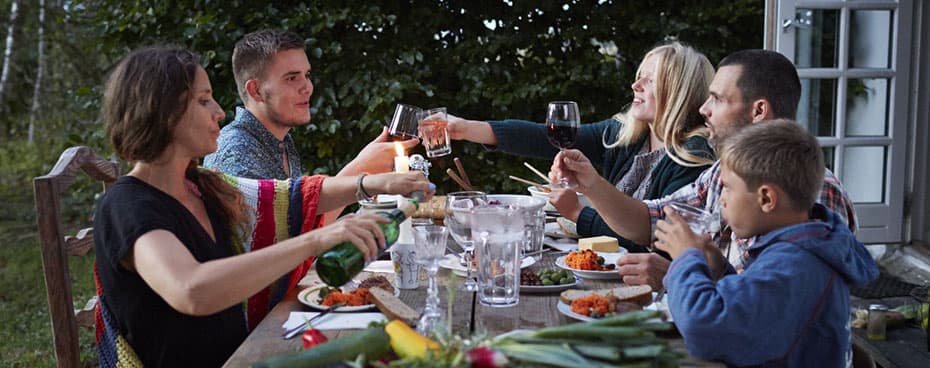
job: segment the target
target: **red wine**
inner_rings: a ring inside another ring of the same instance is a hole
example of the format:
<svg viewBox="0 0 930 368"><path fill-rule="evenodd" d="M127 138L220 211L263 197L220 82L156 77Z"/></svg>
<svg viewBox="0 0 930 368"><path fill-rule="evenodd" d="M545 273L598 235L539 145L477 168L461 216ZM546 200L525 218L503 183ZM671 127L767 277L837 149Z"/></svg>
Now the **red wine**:
<svg viewBox="0 0 930 368"><path fill-rule="evenodd" d="M547 132L548 138L551 144L562 149L567 149L572 147L576 138L577 126L573 125L547 124Z"/></svg>

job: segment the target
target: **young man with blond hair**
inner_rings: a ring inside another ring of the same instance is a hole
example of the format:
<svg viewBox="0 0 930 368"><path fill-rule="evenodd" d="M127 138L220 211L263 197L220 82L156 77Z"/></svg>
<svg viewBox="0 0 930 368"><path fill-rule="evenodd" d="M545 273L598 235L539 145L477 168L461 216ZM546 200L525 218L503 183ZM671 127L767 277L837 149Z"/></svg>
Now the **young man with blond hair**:
<svg viewBox="0 0 930 368"><path fill-rule="evenodd" d="M665 208L666 218L656 224L656 247L670 253L673 261L664 279L670 311L690 353L701 358L721 361L734 366L774 365L843 367L851 357L851 332L849 326L849 286L861 286L877 278L879 270L862 243L857 240L841 217L816 202L824 176L823 155L817 140L792 120L781 120L747 126L727 139L720 151L722 191L720 199L723 217L737 237L757 239L748 249L744 272L737 275L731 266L718 281L712 264L722 262L720 253L708 235L695 235L684 220L669 208Z"/></svg>

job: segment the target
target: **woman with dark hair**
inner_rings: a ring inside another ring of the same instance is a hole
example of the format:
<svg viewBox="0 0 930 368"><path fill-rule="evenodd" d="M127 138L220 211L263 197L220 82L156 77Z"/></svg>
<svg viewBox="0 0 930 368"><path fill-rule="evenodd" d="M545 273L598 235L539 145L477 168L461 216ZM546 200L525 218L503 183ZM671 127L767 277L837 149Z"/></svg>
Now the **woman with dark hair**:
<svg viewBox="0 0 930 368"><path fill-rule="evenodd" d="M149 367L220 366L243 341L251 327L305 274L314 256L341 242L350 241L371 261L386 241L377 223L387 221L377 215L351 215L322 228L321 214L355 201L358 193L408 194L413 191L429 191L430 184L419 173L330 178L315 176L282 181L238 179L197 167L198 160L217 149L218 122L226 116L213 97L209 79L196 54L178 48L156 47L133 51L116 66L106 84L101 117L117 154L134 166L109 189L95 213L95 245L104 333L100 345L101 366L135 361Z"/></svg>

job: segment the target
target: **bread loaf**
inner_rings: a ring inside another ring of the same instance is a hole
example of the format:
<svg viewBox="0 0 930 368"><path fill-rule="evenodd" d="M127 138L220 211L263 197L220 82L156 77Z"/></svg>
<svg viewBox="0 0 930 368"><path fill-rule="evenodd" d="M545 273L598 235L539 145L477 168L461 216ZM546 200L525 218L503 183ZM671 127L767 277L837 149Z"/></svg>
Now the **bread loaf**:
<svg viewBox="0 0 930 368"><path fill-rule="evenodd" d="M392 293L379 288L373 288L369 290L371 302L376 305L379 310L390 320L399 319L412 326L415 325L420 316L417 312Z"/></svg>
<svg viewBox="0 0 930 368"><path fill-rule="evenodd" d="M560 295L560 300L565 303L571 305L571 302L575 299L588 296L595 293L605 297L612 295L621 301L626 302L631 302L643 306L649 305L653 302L652 295L652 288L647 285L639 285L635 286L623 286L610 289L590 290L583 290L571 289L563 291Z"/></svg>

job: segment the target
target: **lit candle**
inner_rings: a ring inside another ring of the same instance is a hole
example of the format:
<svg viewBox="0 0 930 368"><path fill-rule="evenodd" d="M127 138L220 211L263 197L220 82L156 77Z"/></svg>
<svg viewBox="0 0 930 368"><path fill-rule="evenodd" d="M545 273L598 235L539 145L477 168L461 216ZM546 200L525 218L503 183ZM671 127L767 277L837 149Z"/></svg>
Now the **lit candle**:
<svg viewBox="0 0 930 368"><path fill-rule="evenodd" d="M399 142L395 142L395 148L397 155L394 159L394 171L400 173L405 173L409 171L409 165L410 161L409 157L405 154L403 146Z"/></svg>

